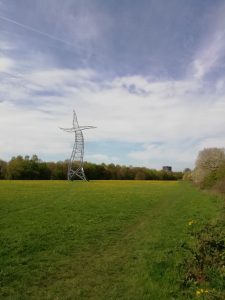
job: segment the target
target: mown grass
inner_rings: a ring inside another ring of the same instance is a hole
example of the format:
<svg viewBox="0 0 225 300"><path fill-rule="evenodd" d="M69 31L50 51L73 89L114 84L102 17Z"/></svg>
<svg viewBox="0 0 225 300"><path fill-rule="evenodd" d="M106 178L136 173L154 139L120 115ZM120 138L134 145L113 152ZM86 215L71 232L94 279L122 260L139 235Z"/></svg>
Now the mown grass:
<svg viewBox="0 0 225 300"><path fill-rule="evenodd" d="M198 220L204 222L218 215L222 205L222 200L214 196L205 194L185 183L177 182L119 181L99 181L87 183L79 182L47 181L0 181L0 188L0 281L0 299L144 299L184 299L180 281L179 266L183 259L182 243L188 238L187 229L189 220Z"/></svg>

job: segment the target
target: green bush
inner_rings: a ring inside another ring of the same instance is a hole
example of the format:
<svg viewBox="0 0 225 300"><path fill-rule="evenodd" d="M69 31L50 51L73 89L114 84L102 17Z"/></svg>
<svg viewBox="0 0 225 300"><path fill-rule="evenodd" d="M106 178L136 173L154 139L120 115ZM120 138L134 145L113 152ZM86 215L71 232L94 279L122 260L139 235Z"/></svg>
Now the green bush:
<svg viewBox="0 0 225 300"><path fill-rule="evenodd" d="M194 290L197 296L204 297L200 299L225 299L224 295L225 287L225 220L224 215L213 224L200 224L197 222L190 222L189 234L191 235L191 242L182 244L182 246L187 253L183 266L185 271L183 277L182 285L186 290L186 294L193 294Z"/></svg>
<svg viewBox="0 0 225 300"><path fill-rule="evenodd" d="M216 183L217 181L217 171L213 171L211 172L207 175L205 177L203 181L200 185L201 188L206 189L213 187Z"/></svg>
<svg viewBox="0 0 225 300"><path fill-rule="evenodd" d="M218 192L221 193L225 194L225 178L224 178L220 180L214 185L213 189Z"/></svg>

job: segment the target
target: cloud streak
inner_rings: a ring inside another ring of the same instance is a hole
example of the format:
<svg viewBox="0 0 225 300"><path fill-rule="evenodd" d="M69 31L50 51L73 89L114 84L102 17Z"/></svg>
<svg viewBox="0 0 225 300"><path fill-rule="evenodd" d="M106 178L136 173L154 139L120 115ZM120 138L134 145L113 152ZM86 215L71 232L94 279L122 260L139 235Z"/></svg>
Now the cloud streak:
<svg viewBox="0 0 225 300"><path fill-rule="evenodd" d="M47 33L40 30L39 30L27 25L14 20L0 15L0 19L1 19L7 22L14 24L32 32L36 33L53 40L64 44L69 46L73 46L73 44L69 43L69 42Z"/></svg>
<svg viewBox="0 0 225 300"><path fill-rule="evenodd" d="M225 3L218 7L216 12L214 16L214 24L210 24L210 29L205 31L209 33L205 37L199 50L197 53L192 65L193 69L193 74L194 78L198 80L203 78L210 73L214 71L216 67L219 67L219 65L224 58L225 48L225 21L224 17Z"/></svg>

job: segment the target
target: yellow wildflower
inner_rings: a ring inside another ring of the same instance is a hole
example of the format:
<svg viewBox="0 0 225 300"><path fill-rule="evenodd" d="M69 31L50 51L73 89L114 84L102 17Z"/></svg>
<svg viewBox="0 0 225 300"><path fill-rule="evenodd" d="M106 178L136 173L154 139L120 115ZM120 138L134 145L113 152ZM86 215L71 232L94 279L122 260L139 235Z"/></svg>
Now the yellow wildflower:
<svg viewBox="0 0 225 300"><path fill-rule="evenodd" d="M196 290L196 295L199 296L205 293L206 295L208 292L208 290L205 290L201 288L201 289Z"/></svg>
<svg viewBox="0 0 225 300"><path fill-rule="evenodd" d="M189 227L190 226L196 222L193 220L192 220L188 222Z"/></svg>

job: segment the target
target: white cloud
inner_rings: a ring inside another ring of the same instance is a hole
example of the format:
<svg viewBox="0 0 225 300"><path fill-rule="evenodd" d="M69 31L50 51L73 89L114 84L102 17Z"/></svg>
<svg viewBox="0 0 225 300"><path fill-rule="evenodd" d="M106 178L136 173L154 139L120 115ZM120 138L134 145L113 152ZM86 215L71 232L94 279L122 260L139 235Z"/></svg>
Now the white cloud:
<svg viewBox="0 0 225 300"><path fill-rule="evenodd" d="M0 103L0 136L1 140L0 157L8 157L19 154L41 153L48 154L59 154L66 153L70 146L70 141L69 137L60 132L59 128L57 127L58 123L56 118L52 117L45 113L32 109L27 109L7 103Z"/></svg>
<svg viewBox="0 0 225 300"><path fill-rule="evenodd" d="M210 137L206 138L199 143L199 150L201 150L205 148L225 148L225 141L224 136L219 136L215 137Z"/></svg>
<svg viewBox="0 0 225 300"><path fill-rule="evenodd" d="M221 38L214 37L211 42L210 45L206 46L206 49L202 51L200 55L195 59L193 63L194 71L194 77L197 79L201 79L212 70L220 63L220 59L224 56L225 47L225 43L224 41L225 37L225 33L224 31Z"/></svg>
<svg viewBox="0 0 225 300"><path fill-rule="evenodd" d="M149 144L143 144L139 151L133 151L128 154L129 157L140 164L144 165L150 168L160 168L163 166L168 165L172 166L175 170L181 170L187 167L193 167L195 158L198 152L197 147L192 145L186 142L186 145L182 145L178 142L171 143L168 141L164 143L154 144L155 143Z"/></svg>
<svg viewBox="0 0 225 300"><path fill-rule="evenodd" d="M224 57L225 49L225 22L224 13L225 5L223 2L222 5L218 6L214 19L214 24L210 24L210 28L206 28L207 33L204 38L199 49L196 53L193 61L192 68L194 78L198 80L203 79L205 75L206 75L212 71L220 65L221 61Z"/></svg>
<svg viewBox="0 0 225 300"><path fill-rule="evenodd" d="M98 154L86 155L85 158L85 160L87 160L98 163L118 163L119 159L119 158L115 156L111 156L104 154L100 154L100 153Z"/></svg>
<svg viewBox="0 0 225 300"><path fill-rule="evenodd" d="M218 86L214 90L201 92L205 88L198 82L189 80L153 82L142 76L118 77L111 81L105 80L93 71L88 69L71 70L67 69L37 68L23 70L23 65L17 62L15 76L4 76L0 89L0 136L1 140L0 157L8 159L11 155L37 153L42 157L46 155L63 158L68 157L73 139L71 135L61 132L57 127L69 127L72 122L72 110L76 108L80 125L89 125L98 126L94 131L85 131L85 137L88 141L101 142L106 140L120 142L139 143L144 145L140 151L131 151L127 156L132 162L145 164L154 167L159 167L163 164L177 165L181 168L189 166L202 146L202 141L211 145L211 140L207 140L209 137L215 141L225 139L225 102L223 94L217 94ZM120 160L119 153L112 157L105 153L95 153L84 159L108 162ZM12 71L15 64L13 60L11 65ZM186 147L181 147L184 143Z"/></svg>
<svg viewBox="0 0 225 300"><path fill-rule="evenodd" d="M24 77L25 79L30 81L30 83L34 84L43 88L49 88L51 89L55 87L53 86L62 87L60 88L68 87L75 84L80 86L83 82L87 83L87 80L91 80L95 75L95 72L89 69L80 69L76 70L66 69L48 69L46 70L36 70L30 74L26 74Z"/></svg>
<svg viewBox="0 0 225 300"><path fill-rule="evenodd" d="M3 51L7 51L12 49L12 47L8 42L1 40L0 41L0 50ZM0 5L1 7L1 2Z"/></svg>
<svg viewBox="0 0 225 300"><path fill-rule="evenodd" d="M11 69L13 65L13 61L10 59L6 57L0 56L0 72L6 72L11 70L9 69Z"/></svg>

